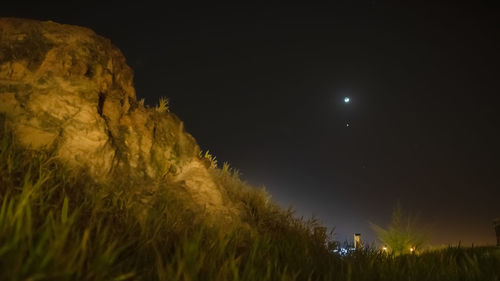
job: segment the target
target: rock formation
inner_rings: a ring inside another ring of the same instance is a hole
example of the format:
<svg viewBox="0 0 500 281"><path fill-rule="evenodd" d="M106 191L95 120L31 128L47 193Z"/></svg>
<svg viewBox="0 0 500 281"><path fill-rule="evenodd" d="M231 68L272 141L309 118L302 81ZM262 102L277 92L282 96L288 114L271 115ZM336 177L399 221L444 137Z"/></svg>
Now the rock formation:
<svg viewBox="0 0 500 281"><path fill-rule="evenodd" d="M8 18L1 18L0 23L0 126L1 133L11 133L15 141L30 149L51 151L70 166L87 168L96 181L108 181L118 174L126 174L133 178L154 181L166 179L184 188L196 202L209 211L217 212L223 209L221 190L211 176L206 161L199 156L200 150L194 138L184 131L182 122L171 112L147 107L137 101L133 83L133 73L121 52L107 39L86 28L49 22Z"/></svg>

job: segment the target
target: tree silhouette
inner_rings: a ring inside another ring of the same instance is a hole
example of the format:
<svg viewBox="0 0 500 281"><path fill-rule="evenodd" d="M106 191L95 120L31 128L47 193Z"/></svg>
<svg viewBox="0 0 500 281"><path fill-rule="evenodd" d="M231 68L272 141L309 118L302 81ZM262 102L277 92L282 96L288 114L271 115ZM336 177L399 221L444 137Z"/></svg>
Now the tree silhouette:
<svg viewBox="0 0 500 281"><path fill-rule="evenodd" d="M416 216L405 216L400 203L398 202L393 210L391 222L387 228L383 228L375 224L371 223L371 226L376 233L380 242L384 244L385 249L392 254L397 255L415 253L422 249L426 241L426 235L420 230L416 229L417 220Z"/></svg>

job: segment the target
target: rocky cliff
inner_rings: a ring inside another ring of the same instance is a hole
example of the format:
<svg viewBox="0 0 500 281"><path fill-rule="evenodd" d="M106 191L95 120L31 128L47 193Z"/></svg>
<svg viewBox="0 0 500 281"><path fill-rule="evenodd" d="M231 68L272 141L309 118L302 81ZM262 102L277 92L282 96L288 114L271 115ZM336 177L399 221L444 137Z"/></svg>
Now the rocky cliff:
<svg viewBox="0 0 500 281"><path fill-rule="evenodd" d="M194 138L184 130L182 122L166 108L150 108L137 101L133 83L133 73L121 52L107 39L86 28L49 22L8 18L1 18L0 23L0 121L2 134L11 133L15 141L28 149L49 151L70 167L87 169L97 182L115 180L118 175L126 175L131 179L147 181L154 192L154 182L167 181L181 188L199 205L210 212L228 212L224 205L222 191L211 176L209 162L200 156L200 150Z"/></svg>

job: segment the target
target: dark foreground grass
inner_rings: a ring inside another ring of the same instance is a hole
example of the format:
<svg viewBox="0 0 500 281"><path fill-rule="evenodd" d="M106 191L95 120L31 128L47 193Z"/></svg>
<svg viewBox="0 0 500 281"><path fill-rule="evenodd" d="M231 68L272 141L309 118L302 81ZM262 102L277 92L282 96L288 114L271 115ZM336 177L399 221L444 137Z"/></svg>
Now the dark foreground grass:
<svg viewBox="0 0 500 281"><path fill-rule="evenodd" d="M496 280L500 278L500 250L496 248L451 248L415 255L392 257L371 249L360 250L341 257L331 252L332 243L324 228L314 220L307 221L293 217L293 212L280 209L270 201L265 192L252 189L239 180L228 168L213 171L218 182L224 187L228 197L238 209L241 219L226 223L215 224L202 215L188 208L181 197L172 192L168 182L161 184L153 196L146 198L140 193L148 182L133 182L125 177L108 184L97 184L83 171L70 171L49 155L16 149L9 137L3 136L0 151L0 280L260 280Z"/></svg>

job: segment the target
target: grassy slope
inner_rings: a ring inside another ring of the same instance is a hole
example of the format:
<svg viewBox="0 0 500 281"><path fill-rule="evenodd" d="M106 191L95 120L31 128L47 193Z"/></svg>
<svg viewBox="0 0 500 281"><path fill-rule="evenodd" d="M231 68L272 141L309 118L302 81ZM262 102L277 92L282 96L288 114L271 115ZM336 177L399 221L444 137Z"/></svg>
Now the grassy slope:
<svg viewBox="0 0 500 281"><path fill-rule="evenodd" d="M147 204L142 204L137 194L138 187L147 183L135 183L124 177L107 185L97 185L82 171L69 171L49 155L17 149L8 136L2 136L0 151L0 280L500 280L500 249L489 248L465 249L451 248L415 256L390 257L369 249L353 253L345 257L334 255L327 247L329 240L326 230L314 220L306 221L294 217L291 211L284 211L275 205L264 191L252 189L239 180L238 176L227 167L212 170L214 177L226 191L229 199L239 208L242 220L228 225L208 225L203 217L185 208L182 199L169 191L168 181Z"/></svg>

